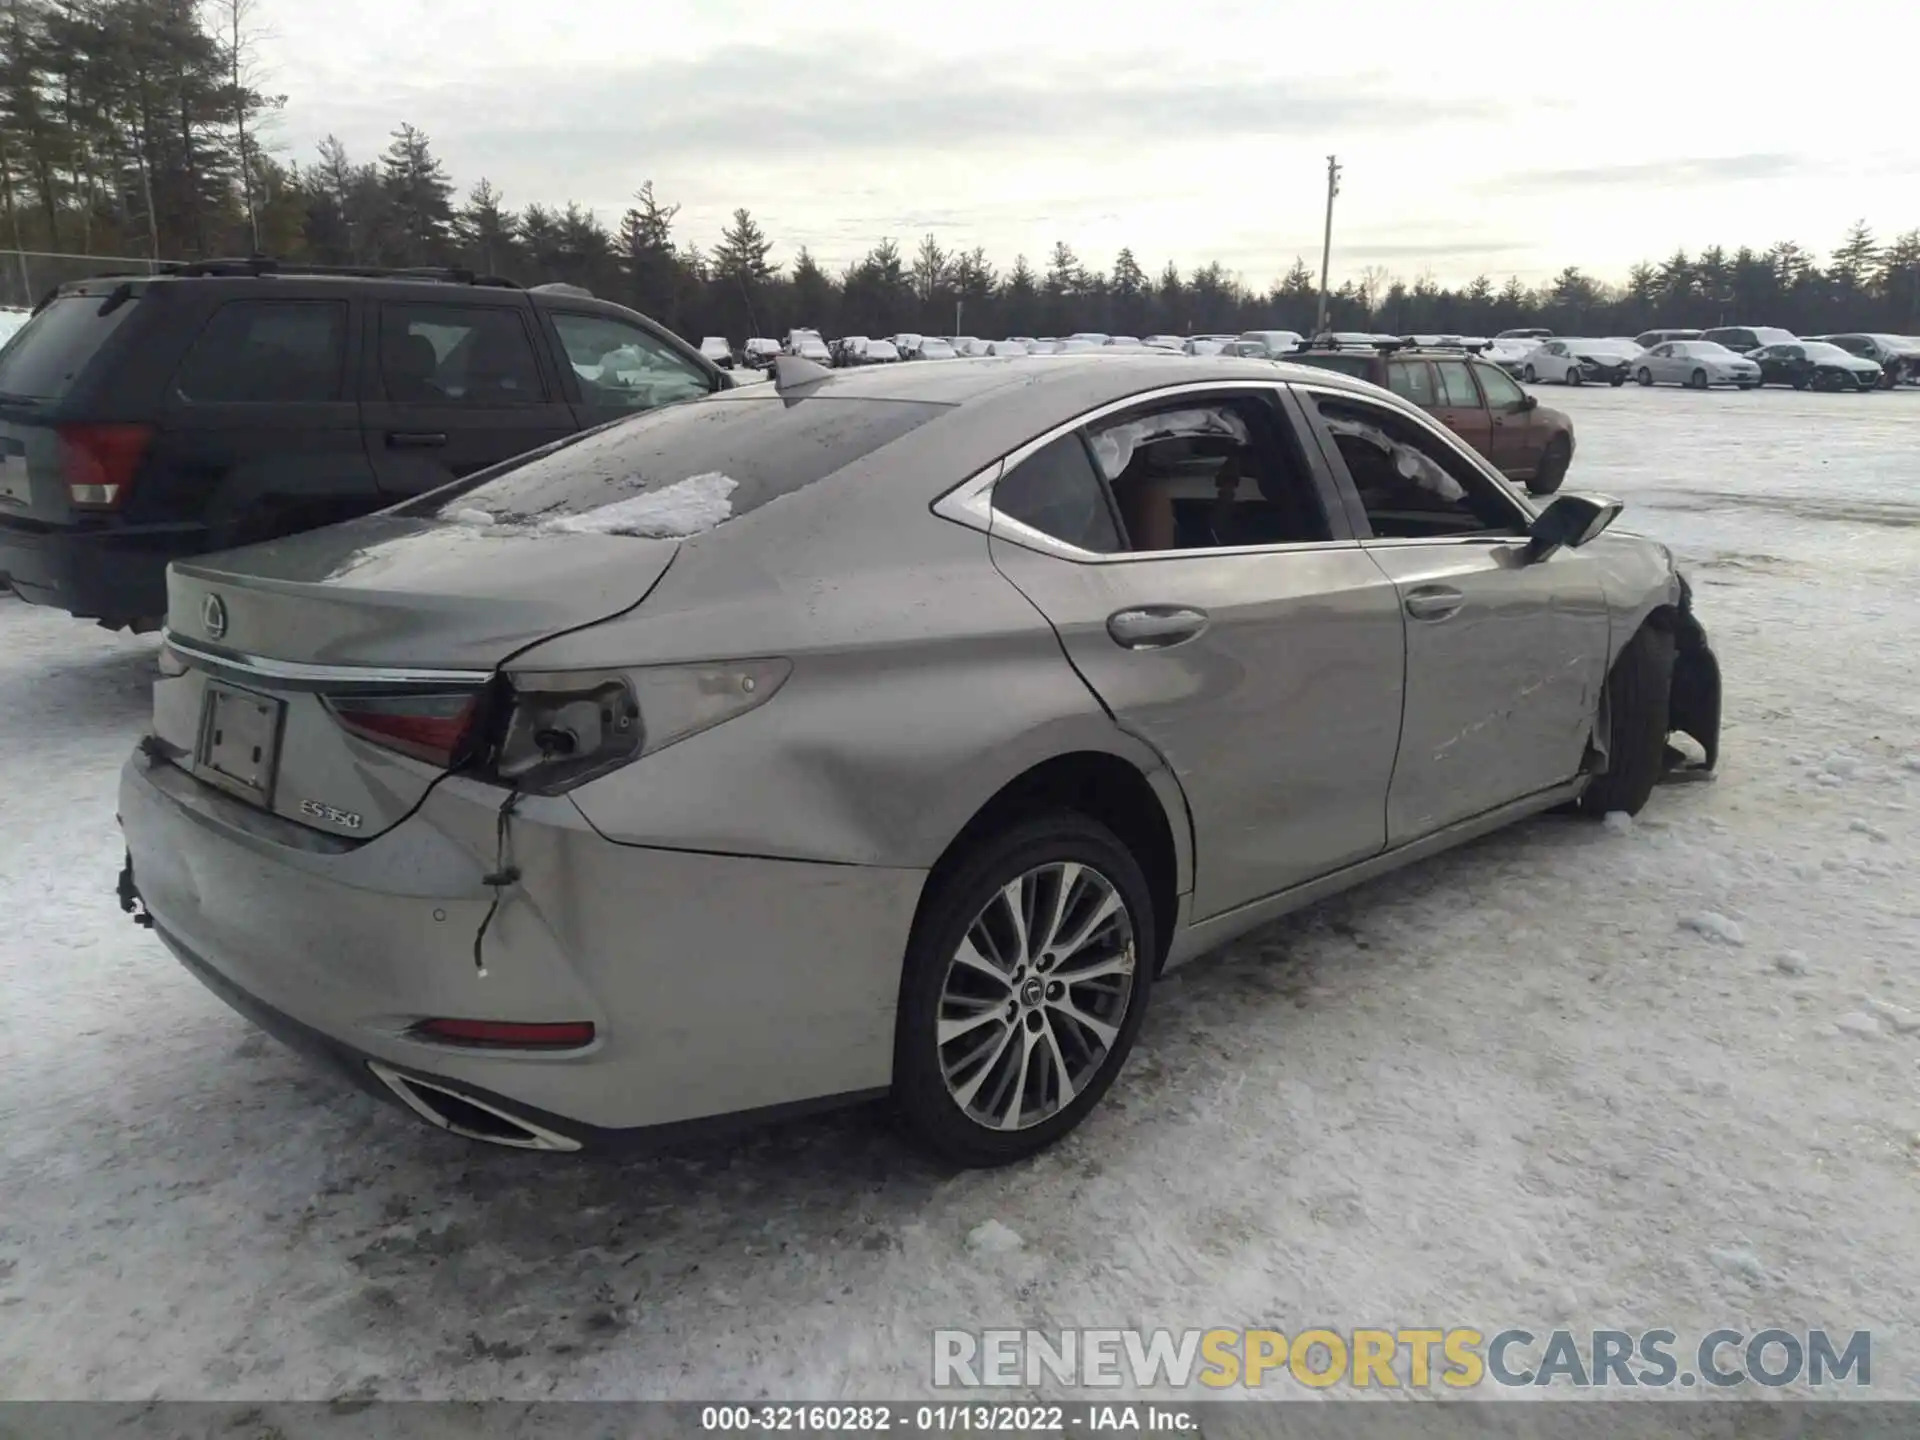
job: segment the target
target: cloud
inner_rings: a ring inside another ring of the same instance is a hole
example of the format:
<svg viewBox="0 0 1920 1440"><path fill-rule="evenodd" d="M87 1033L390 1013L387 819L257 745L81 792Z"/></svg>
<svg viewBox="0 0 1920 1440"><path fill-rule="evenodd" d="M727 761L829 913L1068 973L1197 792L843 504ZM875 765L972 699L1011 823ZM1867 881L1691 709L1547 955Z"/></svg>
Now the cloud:
<svg viewBox="0 0 1920 1440"><path fill-rule="evenodd" d="M1344 259L1371 260L1393 260L1420 259L1433 261L1509 254L1536 249L1533 241L1476 240L1472 239L1450 240L1437 238L1429 242L1395 242L1342 245L1336 239L1335 254Z"/></svg>
<svg viewBox="0 0 1920 1440"><path fill-rule="evenodd" d="M1627 186L1642 187L1715 185L1760 180L1774 180L1804 175L1822 169L1806 156L1774 152L1762 152L1728 156L1684 158L1602 166L1533 170L1505 174L1482 184L1482 191L1497 192L1515 189L1573 188L1591 186Z"/></svg>
<svg viewBox="0 0 1920 1440"><path fill-rule="evenodd" d="M601 157L629 166L634 156L719 159L793 159L854 152L914 152L935 158L943 151L1072 142L1112 149L1136 142L1317 135L1477 118L1494 112L1487 100L1466 96L1437 99L1373 75L1284 80L1223 67L1184 72L1175 64L1036 69L1015 59L956 70L887 43L866 42L805 49L736 44L698 56L626 65L525 65L464 77L456 87L383 77L329 98L386 131L399 115L468 149L509 159L524 155L563 158L569 169ZM1071 172L1073 151L1060 152L1061 170Z"/></svg>

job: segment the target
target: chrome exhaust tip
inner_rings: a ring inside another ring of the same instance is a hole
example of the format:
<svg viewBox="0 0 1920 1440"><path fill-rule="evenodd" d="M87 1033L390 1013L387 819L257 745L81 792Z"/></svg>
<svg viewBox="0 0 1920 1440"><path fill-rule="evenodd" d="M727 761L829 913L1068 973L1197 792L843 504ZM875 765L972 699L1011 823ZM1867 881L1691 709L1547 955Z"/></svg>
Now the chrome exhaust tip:
<svg viewBox="0 0 1920 1440"><path fill-rule="evenodd" d="M555 1152L573 1152L582 1149L580 1142L529 1122L441 1082L401 1073L370 1059L368 1068L411 1111L435 1126L463 1137L511 1148Z"/></svg>

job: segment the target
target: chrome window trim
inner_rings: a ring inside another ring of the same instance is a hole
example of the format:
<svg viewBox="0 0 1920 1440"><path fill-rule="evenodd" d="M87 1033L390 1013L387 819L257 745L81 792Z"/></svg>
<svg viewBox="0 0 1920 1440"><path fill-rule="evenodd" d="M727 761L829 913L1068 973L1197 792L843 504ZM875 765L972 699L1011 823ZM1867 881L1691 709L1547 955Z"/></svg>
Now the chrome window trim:
<svg viewBox="0 0 1920 1440"><path fill-rule="evenodd" d="M1430 435L1452 452L1467 459L1472 467L1492 482L1502 499L1514 507L1520 518L1523 534L1539 513L1516 491L1516 482L1499 472L1492 463L1464 444L1418 407L1402 404L1383 406L1375 396L1309 382L1298 382L1292 388L1313 395L1326 395L1338 400L1383 408L1405 418L1411 418ZM1442 538L1474 538L1470 537L1437 537Z"/></svg>
<svg viewBox="0 0 1920 1440"><path fill-rule="evenodd" d="M315 664L281 661L242 652L224 652L182 639L170 629L162 629L162 646L200 665L258 679L303 684L392 685L480 685L494 678L491 670L422 669Z"/></svg>
<svg viewBox="0 0 1920 1440"><path fill-rule="evenodd" d="M1207 557L1359 548L1355 538L1264 545L1147 551L1133 550L1108 553L1090 551L1048 535L991 507L992 488L1006 473L1055 440L1116 413L1164 400L1227 391L1269 392L1277 397L1288 382L1276 379L1225 379L1168 385L1103 404L1045 432L987 466L940 497L933 505L933 513L994 538L1080 564L1112 564L1166 558L1200 559ZM1292 420L1283 414L1280 421L1291 426ZM1341 393L1337 387L1327 387L1329 393Z"/></svg>

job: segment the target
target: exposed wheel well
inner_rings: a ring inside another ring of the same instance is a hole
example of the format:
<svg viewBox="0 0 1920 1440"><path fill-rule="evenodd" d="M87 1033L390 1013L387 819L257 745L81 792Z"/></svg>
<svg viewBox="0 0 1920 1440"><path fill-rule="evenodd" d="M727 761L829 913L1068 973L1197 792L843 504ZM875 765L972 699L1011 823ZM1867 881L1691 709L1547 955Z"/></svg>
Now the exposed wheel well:
<svg viewBox="0 0 1920 1440"><path fill-rule="evenodd" d="M1129 762L1111 754L1089 751L1057 756L1012 779L983 806L950 843L933 868L922 898L933 891L936 882L983 838L1033 815L1056 809L1076 810L1108 828L1134 856L1147 880L1155 914L1155 970L1167 956L1178 906L1178 868L1173 836L1162 802L1141 772Z"/></svg>

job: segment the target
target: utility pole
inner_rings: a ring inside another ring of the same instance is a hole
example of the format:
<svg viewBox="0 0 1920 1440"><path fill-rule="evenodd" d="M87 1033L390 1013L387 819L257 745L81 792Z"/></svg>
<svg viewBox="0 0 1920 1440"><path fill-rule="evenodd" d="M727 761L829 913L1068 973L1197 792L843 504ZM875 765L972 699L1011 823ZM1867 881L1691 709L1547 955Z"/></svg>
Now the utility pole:
<svg viewBox="0 0 1920 1440"><path fill-rule="evenodd" d="M1329 281L1332 221L1334 200L1339 192L1339 181L1341 169L1336 156L1328 155L1328 183L1322 269L1318 317L1315 329L1316 334L1325 333L1329 325L1328 285Z"/></svg>
<svg viewBox="0 0 1920 1440"><path fill-rule="evenodd" d="M957 298L955 304L954 327L954 335L963 335L963 328L964 298Z"/></svg>

